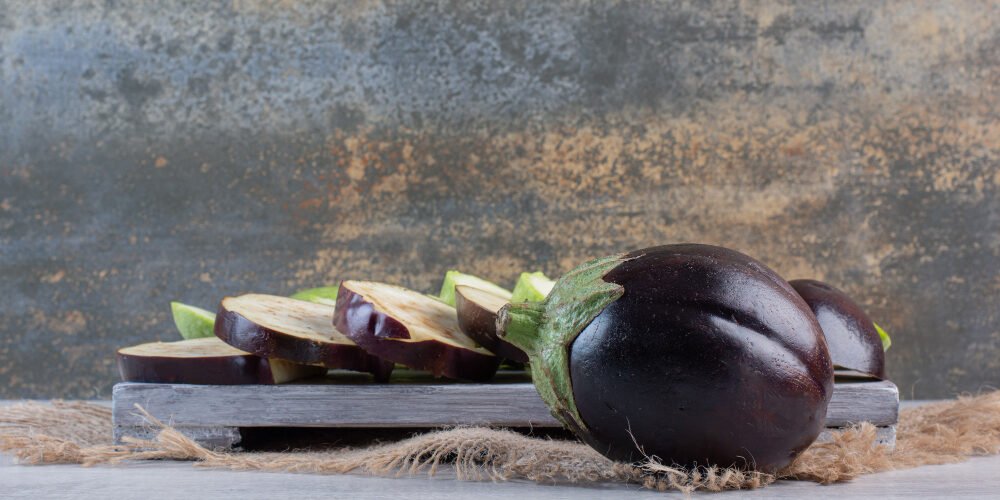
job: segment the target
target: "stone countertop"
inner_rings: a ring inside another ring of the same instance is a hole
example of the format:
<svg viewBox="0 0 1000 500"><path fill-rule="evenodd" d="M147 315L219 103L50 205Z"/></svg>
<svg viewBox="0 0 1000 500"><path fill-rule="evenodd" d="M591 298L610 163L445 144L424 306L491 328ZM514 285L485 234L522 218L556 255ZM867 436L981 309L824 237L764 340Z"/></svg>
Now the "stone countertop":
<svg viewBox="0 0 1000 500"><path fill-rule="evenodd" d="M409 499L439 499L445 495L457 498L500 499L568 499L607 498L611 494L631 498L683 498L679 493L667 494L645 490L633 485L541 485L523 481L501 482L455 481L452 471L445 469L434 478L421 477L379 478L360 475L327 476L306 474L243 472L197 468L190 463L157 461L131 463L116 467L98 467L86 468L74 465L16 466L10 456L0 455L0 498L62 498L81 499L132 498L140 495L146 500L165 498L203 498L236 497L243 499L310 498L321 495L330 498L346 496L359 499L398 499L402 493ZM760 490L729 492L720 495L744 498L781 498L836 497L842 500L869 498L995 498L1000 488L1000 456L974 458L962 463L918 468L863 476L850 482L826 486L808 482L782 481ZM924 402L903 401L903 409ZM0 405L12 403L0 400Z"/></svg>
<svg viewBox="0 0 1000 500"><path fill-rule="evenodd" d="M183 462L143 462L114 467L85 468L73 465L32 466L20 467L13 465L10 457L4 456L0 461L0 496L5 498L56 499L97 499L141 497L146 500L165 498L218 498L229 497L245 499L312 498L397 499L403 495L409 499L439 499L443 497L489 499L567 499L580 500L594 498L682 498L680 493L665 494L641 489L637 486L601 485L593 486L545 485L523 482L471 482L451 480L453 474L446 470L433 479L422 477L378 478L356 475L328 476L303 474L248 472L200 469ZM842 500L868 498L995 498L1000 488L1000 457L973 458L965 463L920 468L864 476L851 482L826 486L805 482L783 481L759 490L723 493L724 497L771 498L837 497Z"/></svg>

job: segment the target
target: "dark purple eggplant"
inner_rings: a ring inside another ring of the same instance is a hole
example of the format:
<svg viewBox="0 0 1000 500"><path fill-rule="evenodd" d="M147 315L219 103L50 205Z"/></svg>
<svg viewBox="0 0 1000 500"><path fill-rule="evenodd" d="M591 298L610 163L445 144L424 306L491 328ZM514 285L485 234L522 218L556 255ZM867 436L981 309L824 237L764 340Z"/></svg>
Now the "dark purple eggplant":
<svg viewBox="0 0 1000 500"><path fill-rule="evenodd" d="M881 379L885 378L885 357L882 337L875 324L862 308L843 292L826 283L814 280L802 279L789 282L811 309L815 315L825 336L833 364L837 367L864 373Z"/></svg>
<svg viewBox="0 0 1000 500"><path fill-rule="evenodd" d="M718 465L773 472L783 468L814 441L822 429L833 386L833 369L820 327L810 309L789 284L761 263L734 250L704 245L686 244L655 247L591 261L562 276L545 302L505 305L498 317L498 334L528 354L535 386L556 417L593 448L613 460L631 462L654 456L664 463L685 467Z"/></svg>
<svg viewBox="0 0 1000 500"><path fill-rule="evenodd" d="M498 356L521 363L528 362L527 355L520 349L507 342L502 340L497 336L496 325L497 314L502 307L511 301L507 298L501 297L485 290L469 286L458 285L454 287L455 306L460 330L476 342Z"/></svg>
<svg viewBox="0 0 1000 500"><path fill-rule="evenodd" d="M271 295L257 294L249 294L236 297L226 297L221 302L214 329L217 337L236 348L264 358L279 358L302 364L321 365L325 367L372 373L376 381L384 382L388 380L393 368L393 363L371 355L333 327L331 321L335 310L333 306Z"/></svg>
<svg viewBox="0 0 1000 500"><path fill-rule="evenodd" d="M228 385L253 384L278 384L302 378L325 375L326 368L298 364L279 359L265 359L234 348L214 336L166 343L155 342L119 349L117 353L117 363L122 380L129 382Z"/></svg>
<svg viewBox="0 0 1000 500"><path fill-rule="evenodd" d="M381 358L415 369L429 371L436 376L482 381L492 378L498 368L501 358L480 346L459 329L454 308L438 299L415 291L388 284L360 281L343 281L339 290L336 309L333 319L334 326L368 352Z"/></svg>

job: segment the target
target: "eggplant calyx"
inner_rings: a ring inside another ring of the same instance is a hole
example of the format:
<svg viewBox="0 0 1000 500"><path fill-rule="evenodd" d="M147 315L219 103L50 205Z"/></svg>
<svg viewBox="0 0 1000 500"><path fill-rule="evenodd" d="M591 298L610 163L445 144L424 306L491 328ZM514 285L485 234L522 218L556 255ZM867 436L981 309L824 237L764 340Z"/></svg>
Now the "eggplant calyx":
<svg viewBox="0 0 1000 500"><path fill-rule="evenodd" d="M576 407L570 377L569 354L572 343L583 329L608 306L624 294L624 288L620 285L604 281L602 277L628 259L623 253L587 262L559 278L551 292L544 301L507 304L499 311L497 319L497 333L503 339L521 349L528 355L534 384L540 396L557 419L574 432L586 432L587 428Z"/></svg>
<svg viewBox="0 0 1000 500"><path fill-rule="evenodd" d="M883 351L887 351L892 344L891 339L887 332L881 328L878 324L873 322L874 327L878 333L880 337L883 347Z"/></svg>
<svg viewBox="0 0 1000 500"><path fill-rule="evenodd" d="M539 351L540 334L539 329L544 320L545 302L522 302L506 304L500 311L497 318L497 329L504 332L503 339L527 352Z"/></svg>

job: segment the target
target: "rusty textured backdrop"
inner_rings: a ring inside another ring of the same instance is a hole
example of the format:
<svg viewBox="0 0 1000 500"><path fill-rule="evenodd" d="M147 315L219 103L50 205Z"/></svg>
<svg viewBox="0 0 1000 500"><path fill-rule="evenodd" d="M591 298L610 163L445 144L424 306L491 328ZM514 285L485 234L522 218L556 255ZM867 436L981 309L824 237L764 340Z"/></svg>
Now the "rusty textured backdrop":
<svg viewBox="0 0 1000 500"><path fill-rule="evenodd" d="M888 371L906 397L941 397L1000 385L1000 6L997 2L535 2L218 2L10 2L0 6L0 397L107 397L116 378L112 353L117 346L174 337L167 303L175 298L212 308L222 295L251 291L284 293L349 277L385 280L431 291L450 266L510 284L518 271L538 268L555 275L590 257L659 243L695 241L726 245L756 256L789 278L817 276L853 293L894 336Z"/></svg>

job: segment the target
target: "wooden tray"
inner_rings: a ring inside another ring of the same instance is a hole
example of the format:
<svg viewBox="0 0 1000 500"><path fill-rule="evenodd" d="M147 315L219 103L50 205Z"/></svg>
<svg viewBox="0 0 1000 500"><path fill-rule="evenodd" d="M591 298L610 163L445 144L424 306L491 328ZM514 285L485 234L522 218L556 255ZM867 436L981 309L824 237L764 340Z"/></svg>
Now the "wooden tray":
<svg viewBox="0 0 1000 500"><path fill-rule="evenodd" d="M120 383L112 390L115 441L125 436L148 438L156 433L135 409L138 404L152 415L207 446L228 448L239 444L241 437L240 428L432 428L459 425L479 425L497 427L551 428L560 426L539 397L524 372L502 372L489 384L452 382L404 372L394 376L390 384L375 384L365 375L331 372L330 376L291 384L271 386L257 385L228 386L172 384ZM878 427L880 442L893 446L898 412L898 390L891 382L839 375L826 418L827 428L838 428L867 420Z"/></svg>

